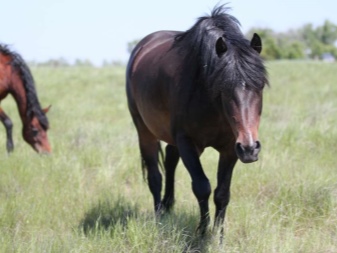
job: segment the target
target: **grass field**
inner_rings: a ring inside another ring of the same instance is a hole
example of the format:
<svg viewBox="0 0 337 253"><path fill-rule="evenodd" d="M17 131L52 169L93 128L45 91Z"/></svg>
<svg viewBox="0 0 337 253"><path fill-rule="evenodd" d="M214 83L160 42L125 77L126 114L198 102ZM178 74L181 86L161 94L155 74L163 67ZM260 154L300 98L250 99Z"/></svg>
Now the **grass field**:
<svg viewBox="0 0 337 253"><path fill-rule="evenodd" d="M124 82L124 69L116 67L95 68L83 67L52 68L46 67L36 67L32 69L37 85L40 101L43 106L53 104L49 114L50 126L49 136L53 149L52 156L38 156L21 138L21 127L16 106L11 98L4 100L1 105L13 119L15 148L13 155L7 156L5 146L5 130L0 126L0 252L153 252L186 252L295 253L328 253L337 252L337 83L336 75L337 65L314 62L281 62L267 62L271 85L264 93L264 109L259 133L262 146L259 162L246 165L239 162L235 169L232 186L232 196L226 219L225 238L223 244L219 246L219 232L210 233L205 239L200 239L195 232L199 219L198 205L190 187L190 178L181 162L177 171L176 184L177 197L173 213L156 222L153 213L152 197L142 176L136 133L127 109ZM202 162L214 190L216 178L217 153L210 148L202 155ZM215 205L210 201L211 215L213 219Z"/></svg>

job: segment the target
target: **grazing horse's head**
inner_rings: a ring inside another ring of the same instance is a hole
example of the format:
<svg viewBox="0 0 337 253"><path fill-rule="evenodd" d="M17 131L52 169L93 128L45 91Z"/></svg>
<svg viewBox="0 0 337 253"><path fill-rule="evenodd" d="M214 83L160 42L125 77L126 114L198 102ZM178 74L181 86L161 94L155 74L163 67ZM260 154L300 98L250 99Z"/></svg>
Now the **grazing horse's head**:
<svg viewBox="0 0 337 253"><path fill-rule="evenodd" d="M34 150L39 153L43 153L47 154L51 153L51 147L49 143L47 133L48 127L48 123L47 119L45 115L48 111L50 107L50 106L46 108L37 113L33 112L30 113L27 120L23 126L22 132L24 140L30 145L31 145Z"/></svg>
<svg viewBox="0 0 337 253"><path fill-rule="evenodd" d="M17 103L20 115L23 125L22 134L25 141L38 153L51 153L51 148L47 136L47 132L49 125L46 115L50 107L42 109L40 105L35 87L35 84L33 76L28 66L22 57L17 53L12 51L6 46L0 45L0 52L6 57L3 57L5 60L4 64L9 71L8 78L8 92L12 94ZM8 146L14 145L12 143Z"/></svg>

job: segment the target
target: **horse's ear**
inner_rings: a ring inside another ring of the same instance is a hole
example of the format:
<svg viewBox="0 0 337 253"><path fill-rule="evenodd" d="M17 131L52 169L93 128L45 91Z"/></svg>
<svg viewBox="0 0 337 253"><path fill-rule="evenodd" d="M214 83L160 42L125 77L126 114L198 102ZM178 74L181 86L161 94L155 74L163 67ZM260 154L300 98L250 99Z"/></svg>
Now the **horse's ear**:
<svg viewBox="0 0 337 253"><path fill-rule="evenodd" d="M223 37L219 37L216 43L216 52L219 57L227 51L227 46L225 41Z"/></svg>
<svg viewBox="0 0 337 253"><path fill-rule="evenodd" d="M43 109L42 109L45 114L50 110L51 106L50 104L49 106Z"/></svg>
<svg viewBox="0 0 337 253"><path fill-rule="evenodd" d="M260 54L262 50L262 44L260 36L258 34L254 33L253 37L250 44L252 48L258 52Z"/></svg>

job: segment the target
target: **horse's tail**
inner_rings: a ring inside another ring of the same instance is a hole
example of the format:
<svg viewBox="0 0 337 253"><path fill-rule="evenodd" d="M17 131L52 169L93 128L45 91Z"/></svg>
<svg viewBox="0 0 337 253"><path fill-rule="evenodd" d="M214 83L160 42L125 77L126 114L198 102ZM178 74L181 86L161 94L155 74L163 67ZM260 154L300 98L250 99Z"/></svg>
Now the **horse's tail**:
<svg viewBox="0 0 337 253"><path fill-rule="evenodd" d="M158 164L161 170L163 171L164 169L164 165L165 155L163 150L159 141L158 142ZM147 172L146 167L147 167L145 161L143 157L141 155L141 164L143 176L144 180L146 180L146 170Z"/></svg>

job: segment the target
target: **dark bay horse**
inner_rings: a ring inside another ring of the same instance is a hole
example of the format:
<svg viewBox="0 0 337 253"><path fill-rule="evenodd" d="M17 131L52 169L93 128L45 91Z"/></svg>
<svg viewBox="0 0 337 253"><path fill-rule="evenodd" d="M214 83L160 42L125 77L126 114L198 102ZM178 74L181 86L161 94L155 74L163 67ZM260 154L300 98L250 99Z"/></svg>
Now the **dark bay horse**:
<svg viewBox="0 0 337 253"><path fill-rule="evenodd" d="M267 74L260 54L262 47L260 37L255 33L251 41L245 39L239 27L239 20L228 14L226 6L219 6L213 9L211 15L199 18L195 25L185 32L171 31L161 31L153 33L142 39L132 52L127 68L126 79L126 88L129 110L137 130L141 155L144 169L146 168L148 184L154 200L155 213L171 209L174 201L174 176L176 167L180 156L192 179L192 189L199 203L201 217L199 226L200 232L204 233L210 221L208 201L211 191L211 187L198 158L206 147L212 147L219 152L217 184L214 194L214 201L216 206L215 225L222 228L226 210L230 197L230 186L233 168L239 158L244 164L256 161L261 147L258 137L258 130L262 107L262 94L264 86L268 84ZM162 176L158 168L160 148L159 140L167 143L164 164L166 176L165 193L161 201Z"/></svg>
<svg viewBox="0 0 337 253"><path fill-rule="evenodd" d="M34 150L40 153L51 153L51 148L47 136L47 132L49 125L46 115L50 107L41 110L34 83L33 77L27 65L20 55L10 50L7 46L0 44L0 102L9 94L11 94L16 102L18 107L19 114L23 124L22 134L25 141L32 146ZM6 147L8 152L13 151L12 129L13 125L11 120L0 106L0 120L5 126L7 137Z"/></svg>

